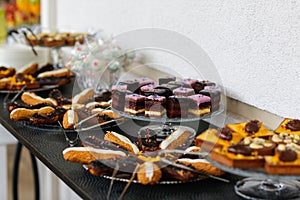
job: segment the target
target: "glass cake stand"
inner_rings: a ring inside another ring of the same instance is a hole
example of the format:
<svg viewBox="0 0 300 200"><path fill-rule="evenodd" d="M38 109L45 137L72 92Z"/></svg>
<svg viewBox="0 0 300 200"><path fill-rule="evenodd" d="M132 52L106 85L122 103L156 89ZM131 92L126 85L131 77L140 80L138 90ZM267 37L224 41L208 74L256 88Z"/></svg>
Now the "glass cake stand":
<svg viewBox="0 0 300 200"><path fill-rule="evenodd" d="M300 199L300 182L296 180L300 180L300 176L292 175L283 175L267 174L265 170L262 168L249 169L233 168L223 165L213 160L209 159L210 162L217 167L225 171L239 176L248 177L241 180L237 182L234 188L236 194L243 198L248 199L259 199L263 200L270 199L274 200L285 199Z"/></svg>

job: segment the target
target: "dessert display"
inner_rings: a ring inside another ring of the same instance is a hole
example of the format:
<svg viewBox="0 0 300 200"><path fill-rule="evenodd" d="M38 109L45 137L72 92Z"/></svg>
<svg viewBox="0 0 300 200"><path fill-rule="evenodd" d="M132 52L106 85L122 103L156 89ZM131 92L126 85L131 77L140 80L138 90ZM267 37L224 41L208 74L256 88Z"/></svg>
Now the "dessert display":
<svg viewBox="0 0 300 200"><path fill-rule="evenodd" d="M118 171L116 176L129 177L136 173L136 180L140 183L146 185L153 185L165 180L172 180L185 182L200 179L207 175L221 176L224 172L217 168L212 166L206 159L199 159L198 155L188 156L189 152L199 152L200 148L195 146L189 147L191 141L187 141L193 138L195 133L191 128L183 126L176 126L170 135L164 139L159 137L159 131L152 126L141 128L136 137L129 139L126 134L108 130L102 138L94 136L87 136L81 140L83 147L71 147L64 150L63 153L64 159L68 161L81 163L86 165L88 170L92 175L99 176L112 176L114 170L117 168ZM100 152L110 151L118 153L104 157ZM91 147L90 155L84 152ZM180 153L177 152L179 149Z"/></svg>
<svg viewBox="0 0 300 200"><path fill-rule="evenodd" d="M88 36L87 35L86 33L60 33L55 32L51 33L40 33L35 35L31 34L29 34L27 35L28 41L29 44L35 46L55 47L68 46L74 46L76 42L80 42L78 43L82 44L84 43L84 37Z"/></svg>
<svg viewBox="0 0 300 200"><path fill-rule="evenodd" d="M142 77L129 80L121 81L117 84L113 86L112 93L112 107L113 109L122 113L126 113L129 115L150 118L159 118L161 117L169 119L189 119L202 117L220 109L221 93L221 89L212 82L205 80L198 80L189 78L178 80L174 77L158 78L159 82L157 83L153 80L147 77Z"/></svg>
<svg viewBox="0 0 300 200"><path fill-rule="evenodd" d="M11 67L7 67L3 66L0 67L0 91L15 91L23 89L25 87L26 90L43 88L47 88L47 86L57 86L64 85L70 82L72 77L73 77L73 73L68 69L64 68L60 69L54 69L53 65L48 63L40 67L37 63L30 63L25 65L21 68L17 70Z"/></svg>

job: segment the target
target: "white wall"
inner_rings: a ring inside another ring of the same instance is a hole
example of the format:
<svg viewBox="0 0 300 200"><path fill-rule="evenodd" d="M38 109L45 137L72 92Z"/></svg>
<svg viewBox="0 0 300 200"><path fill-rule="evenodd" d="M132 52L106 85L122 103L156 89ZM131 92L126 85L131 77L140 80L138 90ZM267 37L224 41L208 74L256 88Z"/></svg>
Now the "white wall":
<svg viewBox="0 0 300 200"><path fill-rule="evenodd" d="M289 117L300 118L300 104L298 100L300 93L299 79L300 75L300 2L295 0L280 1L274 0L230 0L226 1L220 0L191 0L187 1L179 0L125 0L90 0L86 1L78 0L58 0L57 5L57 29L86 29L91 27L104 29L106 33L116 34L138 28L149 27L158 27L173 30L186 35L196 42L207 52L219 71L228 95L239 100L283 117Z"/></svg>

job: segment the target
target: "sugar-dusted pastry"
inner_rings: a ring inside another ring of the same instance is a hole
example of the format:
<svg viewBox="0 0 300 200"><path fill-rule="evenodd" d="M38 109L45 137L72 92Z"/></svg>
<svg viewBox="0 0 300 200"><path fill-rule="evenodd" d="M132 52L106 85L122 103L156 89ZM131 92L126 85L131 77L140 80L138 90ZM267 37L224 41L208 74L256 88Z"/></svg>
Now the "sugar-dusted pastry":
<svg viewBox="0 0 300 200"><path fill-rule="evenodd" d="M78 122L78 116L76 111L72 110L66 110L68 111L64 114L63 118L63 122L62 124L64 128L65 129L73 129L74 127Z"/></svg>
<svg viewBox="0 0 300 200"><path fill-rule="evenodd" d="M137 146L133 143L126 137L122 135L112 131L107 131L107 132L104 137L104 139L109 141L115 144L116 144L132 153L137 154L139 153L139 150Z"/></svg>
<svg viewBox="0 0 300 200"><path fill-rule="evenodd" d="M16 121L25 120L29 120L32 115L37 114L46 114L51 112L55 110L53 107L47 106L39 109L35 109L19 108L14 109L10 114L10 119Z"/></svg>
<svg viewBox="0 0 300 200"><path fill-rule="evenodd" d="M161 179L162 175L162 173L160 169L157 165L152 162L144 162L144 163L140 165L137 171L137 178L140 183L144 185L150 184L151 185L155 184Z"/></svg>
<svg viewBox="0 0 300 200"><path fill-rule="evenodd" d="M42 104L42 103L47 104L53 106L57 106L57 101L55 99L51 98L44 98L38 95L37 95L33 92L24 92L21 97L21 100L25 103L29 105L33 105Z"/></svg>
<svg viewBox="0 0 300 200"><path fill-rule="evenodd" d="M89 100L89 99L93 99L95 94L95 92L93 88L87 88L85 89L78 94L73 97L72 100L72 104L82 104Z"/></svg>
<svg viewBox="0 0 300 200"><path fill-rule="evenodd" d="M102 149L98 149L91 147L68 147L70 148L66 148L63 152L62 151L64 159L71 162L76 162L84 164L87 164L97 159L101 160L102 159L107 159L119 157L125 157L126 155L125 153L121 151L109 150Z"/></svg>
<svg viewBox="0 0 300 200"><path fill-rule="evenodd" d="M176 160L177 163L183 164L187 166L190 166L199 171L209 174L217 176L224 174L224 171L216 167L209 162L205 159L195 159L185 158L181 158Z"/></svg>
<svg viewBox="0 0 300 200"><path fill-rule="evenodd" d="M233 132L226 128L221 128L217 129L213 128L210 128L205 131L197 136L195 139L195 145L201 147L201 148L209 150L213 148L217 148L225 146L230 146L230 145L239 143L243 138L244 137L240 134L235 132Z"/></svg>
<svg viewBox="0 0 300 200"><path fill-rule="evenodd" d="M274 133L268 129L264 126L263 125L261 121L257 120L252 120L250 121L241 123L231 124L227 124L226 127L227 128L234 132L236 132L240 134L244 137L250 136L253 137L268 137L273 135Z"/></svg>
<svg viewBox="0 0 300 200"><path fill-rule="evenodd" d="M191 132L184 128L180 127L179 127L164 140L161 142L160 147L162 149L175 149L180 146L186 143L192 134Z"/></svg>

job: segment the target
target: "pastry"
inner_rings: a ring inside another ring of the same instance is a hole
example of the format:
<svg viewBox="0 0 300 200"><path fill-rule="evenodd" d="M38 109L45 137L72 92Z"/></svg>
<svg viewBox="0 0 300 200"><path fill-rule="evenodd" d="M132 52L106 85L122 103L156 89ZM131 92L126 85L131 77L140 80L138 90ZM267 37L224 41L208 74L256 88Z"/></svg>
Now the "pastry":
<svg viewBox="0 0 300 200"><path fill-rule="evenodd" d="M233 132L226 128L214 129L216 128L210 128L212 129L208 129L202 133L198 135L195 139L195 145L207 150L211 150L213 148L217 148L225 146L230 146L230 145L239 143L243 138L241 134L234 132Z"/></svg>
<svg viewBox="0 0 300 200"><path fill-rule="evenodd" d="M148 84L140 87L140 93L141 95L145 95L145 91L146 92L155 88L156 86L156 84L152 83L153 84Z"/></svg>
<svg viewBox="0 0 300 200"><path fill-rule="evenodd" d="M267 172L267 173L271 174L292 175L299 175L300 173L300 146L298 145L289 145L280 144L277 148L274 156L266 156L265 159L265 168Z"/></svg>
<svg viewBox="0 0 300 200"><path fill-rule="evenodd" d="M137 154L139 153L139 150L137 146L133 143L126 137L122 135L112 131L109 131L105 134L104 139L109 141L115 144L116 144L132 153Z"/></svg>
<svg viewBox="0 0 300 200"><path fill-rule="evenodd" d="M263 155L261 156L268 155L273 155L274 153L275 147L276 147L275 143L274 143L269 140L263 138L255 137L254 138L249 136L245 138L238 144L246 145L250 147L252 152L257 152L258 155Z"/></svg>
<svg viewBox="0 0 300 200"><path fill-rule="evenodd" d="M34 62L32 63L30 63L24 66L19 69L18 69L16 73L20 73L24 75L30 75L28 74L32 75L37 71L38 67L38 63Z"/></svg>
<svg viewBox="0 0 300 200"><path fill-rule="evenodd" d="M120 151L108 150L102 149L98 149L91 147L69 147L63 151L63 156L65 160L72 162L76 162L84 164L87 164L97 159L107 159L119 157L125 157L126 155L124 152Z"/></svg>
<svg viewBox="0 0 300 200"><path fill-rule="evenodd" d="M139 83L135 80L128 80L124 81L120 81L119 84L120 85L126 85L126 90L130 91L131 92L138 92L139 88Z"/></svg>
<svg viewBox="0 0 300 200"><path fill-rule="evenodd" d="M95 93L94 89L90 88L87 88L85 89L78 94L73 97L72 100L72 104L82 104L88 101L89 100L94 98Z"/></svg>
<svg viewBox="0 0 300 200"><path fill-rule="evenodd" d="M185 158L184 158L177 159L177 163L185 165L189 167L191 167L199 171L203 172L207 174L218 176L224 174L224 171L216 167L209 162L205 159L195 159Z"/></svg>
<svg viewBox="0 0 300 200"><path fill-rule="evenodd" d="M37 81L38 81L43 85L63 85L69 82L72 74L70 70L66 68L60 68L62 69L58 69L50 71L46 71L41 73L37 75Z"/></svg>
<svg viewBox="0 0 300 200"><path fill-rule="evenodd" d="M49 63L45 63L47 64L41 66L41 67L38 68L34 74L33 75L32 73L33 77L37 77L39 74L49 71L53 71L54 69L53 64Z"/></svg>
<svg viewBox="0 0 300 200"><path fill-rule="evenodd" d="M125 103L125 95L128 94L132 93L125 90L121 90L117 89L112 93L112 108L117 110L120 111L124 111Z"/></svg>
<svg viewBox="0 0 300 200"><path fill-rule="evenodd" d="M6 68L8 67L0 66L0 79L1 79L13 76L16 72L16 70L14 68L10 67Z"/></svg>
<svg viewBox="0 0 300 200"><path fill-rule="evenodd" d="M283 132L295 134L300 135L300 120L298 119L285 118L281 123L275 130L276 133L280 133Z"/></svg>
<svg viewBox="0 0 300 200"><path fill-rule="evenodd" d="M64 114L63 118L63 122L62 124L64 128L65 129L73 129L74 127L78 122L78 117L77 113L73 110L69 110Z"/></svg>
<svg viewBox="0 0 300 200"><path fill-rule="evenodd" d="M183 169L178 167L176 167L172 165L167 165L169 166L164 167L161 169L163 173L163 177L167 179L179 180L185 182L193 180L197 178L198 178L198 174L195 173L188 170Z"/></svg>
<svg viewBox="0 0 300 200"><path fill-rule="evenodd" d="M226 166L234 168L260 168L264 166L264 157L262 156L257 155L257 153L253 152L250 147L246 145L236 144L237 145L232 145L228 147L218 148L216 148L211 151L210 158L215 161Z"/></svg>
<svg viewBox="0 0 300 200"><path fill-rule="evenodd" d="M248 122L247 122L232 124L227 124L226 127L232 131L240 134L244 137L250 136L253 137L264 137L268 138L268 137L273 135L274 133L262 125L262 122L261 122L257 120L252 120Z"/></svg>
<svg viewBox="0 0 300 200"><path fill-rule="evenodd" d="M273 143L280 144L284 143L285 144L294 143L298 145L300 145L300 135L296 134L289 133L285 132L280 132L282 133L278 133L271 136L270 139Z"/></svg>
<svg viewBox="0 0 300 200"><path fill-rule="evenodd" d="M44 114L52 112L55 109L49 106L47 106L39 109L35 109L19 108L14 109L10 114L10 119L15 121L28 120L29 120L32 115L37 114Z"/></svg>
<svg viewBox="0 0 300 200"><path fill-rule="evenodd" d="M126 94L125 97L125 105L124 112L135 115L144 115L145 109L145 96L136 94Z"/></svg>
<svg viewBox="0 0 300 200"><path fill-rule="evenodd" d="M155 184L161 179L162 175L162 173L159 167L155 164L151 162L145 162L141 165L140 165L137 171L137 178L140 183L144 185L150 184L151 185Z"/></svg>
<svg viewBox="0 0 300 200"><path fill-rule="evenodd" d="M6 89L7 88L7 84L11 83L10 82L10 79L8 78L1 78L0 81L0 89Z"/></svg>
<svg viewBox="0 0 300 200"><path fill-rule="evenodd" d="M199 94L195 94L197 95L188 96L188 97L190 104L188 110L189 113L193 115L199 117L197 116L202 116L210 113L211 106L210 97Z"/></svg>
<svg viewBox="0 0 300 200"><path fill-rule="evenodd" d="M26 74L18 73L13 76L14 77L9 77L10 81L6 84L6 89L9 90L21 90L25 85L26 87L26 89L33 89L38 88L40 87L40 83L35 80L35 78L30 75Z"/></svg>
<svg viewBox="0 0 300 200"><path fill-rule="evenodd" d="M186 128L179 127L164 140L160 143L160 148L163 149L175 149L180 146L186 143L189 139L192 134L192 133L185 129Z"/></svg>
<svg viewBox="0 0 300 200"><path fill-rule="evenodd" d="M51 98L44 98L35 94L34 92L24 92L21 96L21 100L25 103L29 105L46 104L53 106L57 106L57 101L55 99Z"/></svg>
<svg viewBox="0 0 300 200"><path fill-rule="evenodd" d="M145 98L145 116L150 117L159 117L163 116L166 112L166 98L162 96L152 95L151 95Z"/></svg>
<svg viewBox="0 0 300 200"><path fill-rule="evenodd" d="M53 124L57 124L57 122L62 120L64 115L66 111L64 108L61 108L59 107L50 112L46 113L36 113L31 116L29 120L33 125Z"/></svg>

